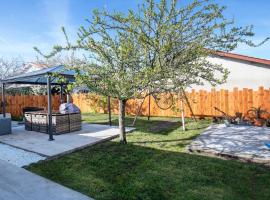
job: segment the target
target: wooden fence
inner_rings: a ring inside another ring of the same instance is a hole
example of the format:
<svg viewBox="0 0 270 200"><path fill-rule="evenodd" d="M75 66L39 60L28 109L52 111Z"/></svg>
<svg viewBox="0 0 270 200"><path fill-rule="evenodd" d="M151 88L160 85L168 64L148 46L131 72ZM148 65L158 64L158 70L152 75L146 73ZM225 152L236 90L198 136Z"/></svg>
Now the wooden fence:
<svg viewBox="0 0 270 200"><path fill-rule="evenodd" d="M22 116L22 109L25 107L41 107L45 109L47 109L47 96L45 95L6 95L6 112L11 113L12 116L14 117L18 117ZM53 102L52 107L53 105L53 110L57 110L59 108L60 102L60 97L58 96L53 96ZM2 102L1 96L0 99ZM1 107L1 111L2 113L2 109Z"/></svg>
<svg viewBox="0 0 270 200"><path fill-rule="evenodd" d="M234 115L236 111L244 114L252 107L258 107L260 106L270 112L270 89L266 89L260 86L258 90L246 89L241 89L236 88L231 91L221 89L219 90L204 91L204 90L186 92L188 98L192 109L195 115L219 115L220 113L213 108L216 107L231 115ZM14 96L7 96L7 112L9 112L16 117L21 116L23 107L30 106L44 107L46 110L47 102L47 96L24 96L16 95ZM82 112L86 112L107 113L107 97L101 97L91 94L79 94L72 96L73 102L80 107ZM174 95L175 103L174 107L166 110L160 109L157 105L153 97L149 97L145 100L140 114L147 116L149 113L149 100L150 102L150 116L180 116L180 99L179 95ZM132 100L127 101L126 113L130 115L135 115L140 104L141 100ZM116 99L111 99L111 108L113 113L118 113L118 103ZM53 96L53 109L58 110L60 104L60 100L59 96ZM188 118L192 115L186 103L184 106L185 114Z"/></svg>

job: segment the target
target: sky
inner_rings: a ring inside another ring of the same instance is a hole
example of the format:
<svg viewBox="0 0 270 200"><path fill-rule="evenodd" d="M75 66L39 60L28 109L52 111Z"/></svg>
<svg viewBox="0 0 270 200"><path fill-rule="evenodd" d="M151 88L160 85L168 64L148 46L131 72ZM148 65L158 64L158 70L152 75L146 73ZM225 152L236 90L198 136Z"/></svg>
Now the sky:
<svg viewBox="0 0 270 200"><path fill-rule="evenodd" d="M0 0L0 57L9 58L20 57L26 61L32 61L36 59L37 53L32 49L36 45L42 52L46 53L50 51L55 44L64 44L64 38L60 27L65 27L70 38L75 40L77 29L82 25L86 25L85 19L91 18L92 9L101 8L105 8L109 10L115 10L125 12L129 9L136 9L138 4L143 0ZM213 0L218 3L227 7L225 14L228 18L233 18L237 26L250 25L254 25L254 30L256 34L252 41L259 42L265 38L270 36L270 0ZM238 46L240 47L233 52L237 53L260 58L270 59L270 41L262 46L255 48L244 45ZM187 2L191 0L179 0Z"/></svg>

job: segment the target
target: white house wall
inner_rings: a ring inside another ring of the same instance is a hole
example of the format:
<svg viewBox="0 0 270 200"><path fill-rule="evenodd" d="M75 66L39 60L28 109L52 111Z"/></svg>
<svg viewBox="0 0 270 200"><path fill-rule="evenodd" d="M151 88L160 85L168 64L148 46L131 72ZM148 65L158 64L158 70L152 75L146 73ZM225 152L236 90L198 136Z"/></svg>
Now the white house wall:
<svg viewBox="0 0 270 200"><path fill-rule="evenodd" d="M266 88L270 88L270 66L239 60L224 57L220 57L216 56L218 57L212 57L208 58L211 62L219 64L222 64L224 68L225 66L230 72L230 73L228 77L227 82L223 84L216 87L214 88L219 89L226 89L231 90L235 87L238 87L240 89L245 88L254 89L258 89L259 86L262 86ZM210 84L206 84L203 86L193 86L192 89L196 89L197 90L201 89L206 90L211 90L211 88L213 88Z"/></svg>

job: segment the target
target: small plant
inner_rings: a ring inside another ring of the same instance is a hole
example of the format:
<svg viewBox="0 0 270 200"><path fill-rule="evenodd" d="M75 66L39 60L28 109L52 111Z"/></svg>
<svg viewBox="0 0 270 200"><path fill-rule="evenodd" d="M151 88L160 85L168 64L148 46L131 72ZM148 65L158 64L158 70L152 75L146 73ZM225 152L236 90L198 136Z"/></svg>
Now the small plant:
<svg viewBox="0 0 270 200"><path fill-rule="evenodd" d="M263 119L263 115L266 114L267 114L269 113L265 110L261 108L261 106L257 108L255 107L253 107L249 110L247 112L248 116L250 114L255 117L254 121L254 125L257 126L263 126L265 120Z"/></svg>
<svg viewBox="0 0 270 200"><path fill-rule="evenodd" d="M249 114L253 114L253 117L254 115L256 119L262 119L263 114L267 114L269 113L265 110L261 108L261 106L257 108L256 107L252 107L251 109L246 112Z"/></svg>
<svg viewBox="0 0 270 200"><path fill-rule="evenodd" d="M234 120L236 124L240 124L243 123L243 114L239 112L236 112L235 115Z"/></svg>
<svg viewBox="0 0 270 200"><path fill-rule="evenodd" d="M270 127L270 119L267 119L265 124L266 124L267 127Z"/></svg>

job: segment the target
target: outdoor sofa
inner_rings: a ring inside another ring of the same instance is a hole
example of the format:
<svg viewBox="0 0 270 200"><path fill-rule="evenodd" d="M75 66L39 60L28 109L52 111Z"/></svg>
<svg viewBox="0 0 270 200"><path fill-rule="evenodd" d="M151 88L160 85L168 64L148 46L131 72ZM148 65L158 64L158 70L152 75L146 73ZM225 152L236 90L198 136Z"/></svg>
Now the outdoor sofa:
<svg viewBox="0 0 270 200"><path fill-rule="evenodd" d="M62 114L58 112L53 112L52 117L52 131L54 135L57 135L81 130L82 124L81 113L74 113ZM25 130L32 131L40 132L44 133L48 133L48 115L46 111L36 111L34 112L25 112Z"/></svg>

